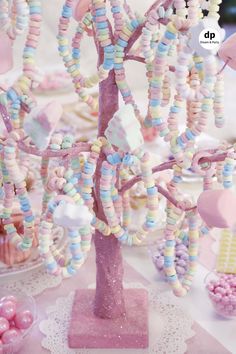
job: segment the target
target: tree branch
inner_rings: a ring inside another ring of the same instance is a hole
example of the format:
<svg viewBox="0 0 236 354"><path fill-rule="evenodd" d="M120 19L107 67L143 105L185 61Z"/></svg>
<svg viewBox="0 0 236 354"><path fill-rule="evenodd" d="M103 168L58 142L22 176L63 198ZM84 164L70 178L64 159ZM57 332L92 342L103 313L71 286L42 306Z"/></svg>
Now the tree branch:
<svg viewBox="0 0 236 354"><path fill-rule="evenodd" d="M143 63L145 63L145 58L139 56L133 55L126 55L124 58L124 60L131 60Z"/></svg>
<svg viewBox="0 0 236 354"><path fill-rule="evenodd" d="M35 147L26 145L22 140L18 142L18 146L20 150L24 151L26 153L37 156L44 157L52 158L55 157L63 157L68 156L66 155L72 156L76 155L82 152L89 152L92 144L88 143L80 142L76 144L77 145L73 147L68 149L64 149L59 151L53 151L46 149L48 150L41 151L39 150Z"/></svg>
<svg viewBox="0 0 236 354"><path fill-rule="evenodd" d="M196 209L196 206L191 207L189 208L185 206L185 204L178 201L166 190L162 187L160 185L156 184L157 189L158 187L158 192L161 194L170 202L176 207L183 211L190 211Z"/></svg>
<svg viewBox="0 0 236 354"><path fill-rule="evenodd" d="M202 150L207 153L212 153L212 156L206 156L201 158L198 162L200 164L207 163L220 162L225 160L228 155L228 153L227 152L223 153L219 153L217 154L215 149L213 150ZM176 161L177 160L173 159L171 160L163 163L153 168L152 171L153 174L159 172L170 169L172 169L175 164L176 164ZM122 194L129 189L131 189L134 185L142 180L141 176L139 175L134 177L124 184L120 190L118 191Z"/></svg>
<svg viewBox="0 0 236 354"><path fill-rule="evenodd" d="M125 54L124 61L126 61L131 60L143 63L145 63L145 58L135 55L127 54L126 56ZM172 65L169 66L169 71L171 72L175 72L176 68L175 70L175 67Z"/></svg>
<svg viewBox="0 0 236 354"><path fill-rule="evenodd" d="M124 184L120 190L118 191L122 194L133 187L134 185L142 180L142 177L139 175L134 177ZM152 173L160 172L165 170L172 169L173 165L177 162L174 159L167 162L165 162L157 166L152 169Z"/></svg>

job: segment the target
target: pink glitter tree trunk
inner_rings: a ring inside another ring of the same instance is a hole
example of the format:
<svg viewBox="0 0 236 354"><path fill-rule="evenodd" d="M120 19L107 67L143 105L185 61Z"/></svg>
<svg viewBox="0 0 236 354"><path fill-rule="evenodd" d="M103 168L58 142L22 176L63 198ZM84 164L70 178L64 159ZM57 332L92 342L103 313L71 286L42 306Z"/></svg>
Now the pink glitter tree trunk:
<svg viewBox="0 0 236 354"><path fill-rule="evenodd" d="M125 306L123 292L123 268L121 250L121 246L117 239L113 236L105 237L98 231L96 231L95 236L96 260L97 269L96 284L96 291L94 307L94 313L97 317L111 319L117 318L125 314ZM109 121L118 109L118 89L116 84L114 71L111 71L108 78L100 84L99 91L99 121L98 136L103 136ZM97 165L96 178L96 190L97 214L98 218L106 222L106 220L101 203L99 192L100 174L101 165L105 157L101 156Z"/></svg>

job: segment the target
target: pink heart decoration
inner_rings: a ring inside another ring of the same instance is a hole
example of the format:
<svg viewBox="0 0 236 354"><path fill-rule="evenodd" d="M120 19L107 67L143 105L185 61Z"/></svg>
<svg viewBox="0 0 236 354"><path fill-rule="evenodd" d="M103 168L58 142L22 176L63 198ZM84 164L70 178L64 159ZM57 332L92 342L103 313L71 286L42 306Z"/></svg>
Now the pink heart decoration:
<svg viewBox="0 0 236 354"><path fill-rule="evenodd" d="M4 74L13 68L13 54L12 41L6 33L0 31L0 74Z"/></svg>
<svg viewBox="0 0 236 354"><path fill-rule="evenodd" d="M197 204L197 208L200 215L207 225L211 227L224 228L231 228L236 222L236 197L235 193L229 190L209 190L202 192L198 199Z"/></svg>
<svg viewBox="0 0 236 354"><path fill-rule="evenodd" d="M226 40L221 46L218 52L219 57L233 69L236 70L236 33L235 33Z"/></svg>
<svg viewBox="0 0 236 354"><path fill-rule="evenodd" d="M89 6L91 2L91 0L78 0L74 8L74 10L73 15L75 20L79 22L83 17L88 10L89 10Z"/></svg>

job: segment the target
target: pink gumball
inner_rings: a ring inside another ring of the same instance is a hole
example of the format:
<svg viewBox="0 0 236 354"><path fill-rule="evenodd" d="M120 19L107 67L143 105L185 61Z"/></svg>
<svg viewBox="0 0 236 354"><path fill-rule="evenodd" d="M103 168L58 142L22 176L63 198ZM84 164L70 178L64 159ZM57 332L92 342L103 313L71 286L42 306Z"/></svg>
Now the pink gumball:
<svg viewBox="0 0 236 354"><path fill-rule="evenodd" d="M33 321L33 317L32 313L28 310L24 310L26 311L21 311L17 313L16 314L14 319L15 323L15 326L19 329L26 329L30 327L32 325Z"/></svg>
<svg viewBox="0 0 236 354"><path fill-rule="evenodd" d="M15 325L15 321L14 320L10 320L9 323L10 328L15 328L16 326Z"/></svg>
<svg viewBox="0 0 236 354"><path fill-rule="evenodd" d="M3 317L0 317L0 336L9 329L9 324L8 320Z"/></svg>
<svg viewBox="0 0 236 354"><path fill-rule="evenodd" d="M14 329L10 329L3 333L2 338L1 337L3 344L5 344L13 343L19 340L22 336L20 330L16 329L15 327Z"/></svg>
<svg viewBox="0 0 236 354"><path fill-rule="evenodd" d="M16 303L8 300L9 301L3 301L1 306L0 309L0 315L8 320L10 320L14 318L16 311Z"/></svg>
<svg viewBox="0 0 236 354"><path fill-rule="evenodd" d="M0 299L0 301L1 303L7 301L11 301L15 303L17 303L17 298L13 295L7 295L9 296L5 296Z"/></svg>

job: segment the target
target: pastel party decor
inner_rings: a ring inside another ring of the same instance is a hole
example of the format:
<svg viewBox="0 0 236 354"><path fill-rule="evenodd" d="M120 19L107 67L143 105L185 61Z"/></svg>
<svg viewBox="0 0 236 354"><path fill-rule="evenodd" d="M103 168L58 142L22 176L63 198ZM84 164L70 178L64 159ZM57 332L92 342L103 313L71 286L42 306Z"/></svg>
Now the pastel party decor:
<svg viewBox="0 0 236 354"><path fill-rule="evenodd" d="M218 24L220 0L208 0L206 13L202 11L202 0L174 0L156 1L144 14L137 14L128 4L118 0L65 0L59 17L57 39L58 51L79 100L87 104L93 113L98 115L98 136L92 140L83 140L80 134L68 133L56 128L63 111L60 103L50 102L41 109L33 92L39 81L39 75L35 60L40 31L41 15L41 1L15 1L17 11L11 8L6 12L6 1L0 2L2 13L0 22L5 34L13 41L23 30L27 30L23 56L23 74L8 88L0 88L0 112L7 131L0 141L0 163L2 190L2 227L11 246L22 252L30 252L34 247L35 236L38 242L38 251L48 273L55 276L72 277L86 261L94 239L97 271L95 291L77 291L68 336L70 347L133 348L145 348L148 344L147 295L142 290L123 292L123 269L121 251L122 246L139 245L152 234L157 233L160 225L159 214L159 200L161 194L165 199L164 246L161 251L162 270L175 296L183 297L190 291L196 270L199 251L199 236L206 235L212 227L226 228L234 225L235 196L232 191L236 152L236 146L223 143L213 149L198 149L196 141L206 130L209 122L213 118L216 127L221 128L224 124L224 81L223 72L216 57L216 50L203 48L197 40L200 34L211 26L222 34ZM30 163L32 154L42 160L40 167L42 203L37 211L40 220L37 226L29 191L26 187L26 169L21 167L21 152L26 154ZM144 65L148 89L146 110L140 109L130 88L125 63L132 60ZM3 334L2 342L17 336L19 329L29 325L32 319L28 312L17 313L15 302L8 299L1 308L2 317L16 320L15 324L19 327L9 334L7 329ZM156 166L144 142L142 132L150 129L151 135L163 140L168 149L170 159ZM98 65L91 76L84 76L82 65L82 40L86 35L94 37ZM130 191L137 183L143 187L145 205L142 222L135 232L131 232L132 223L137 222L132 218ZM196 203L192 196L186 196L181 185L184 175L191 171L202 178L202 191ZM54 242L53 233L59 224L64 230L64 236L67 240L65 250L58 250ZM16 201L22 213L22 228L20 232L14 223L13 205ZM179 237L183 234L187 235L188 242L182 253L178 246ZM159 184L156 174L170 169L165 181ZM92 94L90 89L98 86L98 97ZM184 126L178 124L183 117L187 117ZM209 290L217 293L217 285ZM71 41L71 28L75 28ZM215 190L215 178L218 184Z"/></svg>
<svg viewBox="0 0 236 354"><path fill-rule="evenodd" d="M141 147L144 143L143 137L141 131L141 126L135 115L135 113L132 104L127 104L114 114L113 118L109 121L108 126L105 132L105 135L111 144L117 147L121 150L125 152L131 152Z"/></svg>
<svg viewBox="0 0 236 354"><path fill-rule="evenodd" d="M37 107L32 111L28 119L25 120L24 125L25 132L29 135L34 143L40 150L44 150L48 145L50 141L51 136L55 129L62 115L63 111L61 104L57 101L49 102L45 107L41 108Z"/></svg>

